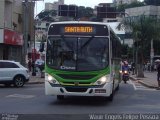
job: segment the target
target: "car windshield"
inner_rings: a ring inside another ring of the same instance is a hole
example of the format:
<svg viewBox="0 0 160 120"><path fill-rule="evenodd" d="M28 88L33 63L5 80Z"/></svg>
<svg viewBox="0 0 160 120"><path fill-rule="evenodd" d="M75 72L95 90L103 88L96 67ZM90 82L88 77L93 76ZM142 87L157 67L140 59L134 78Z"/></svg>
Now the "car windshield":
<svg viewBox="0 0 160 120"><path fill-rule="evenodd" d="M47 43L47 50L46 57L47 57L46 61L48 66L54 68L54 69L70 71L87 71L100 70L106 68L109 62L108 55L109 51L108 44L108 38L100 37L55 37L51 36L53 37L49 37Z"/></svg>

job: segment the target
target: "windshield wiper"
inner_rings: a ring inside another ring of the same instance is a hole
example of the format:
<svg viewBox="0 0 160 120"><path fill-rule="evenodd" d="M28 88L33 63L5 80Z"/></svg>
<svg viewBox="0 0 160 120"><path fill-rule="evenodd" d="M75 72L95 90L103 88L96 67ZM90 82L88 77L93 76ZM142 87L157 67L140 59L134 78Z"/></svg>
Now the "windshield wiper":
<svg viewBox="0 0 160 120"><path fill-rule="evenodd" d="M94 37L93 35L92 37L91 37L82 45L80 49L82 49L87 46Z"/></svg>
<svg viewBox="0 0 160 120"><path fill-rule="evenodd" d="M70 51L73 51L73 47L72 49L73 45L72 47L69 43L68 45L68 41L67 43L66 40L63 34L62 36L61 36L64 41L66 46L67 46Z"/></svg>

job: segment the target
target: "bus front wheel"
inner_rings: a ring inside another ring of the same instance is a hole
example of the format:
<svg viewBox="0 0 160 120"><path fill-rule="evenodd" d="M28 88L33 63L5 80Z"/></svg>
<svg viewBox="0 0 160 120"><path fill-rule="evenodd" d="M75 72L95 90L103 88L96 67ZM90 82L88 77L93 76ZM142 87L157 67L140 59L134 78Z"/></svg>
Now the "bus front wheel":
<svg viewBox="0 0 160 120"><path fill-rule="evenodd" d="M112 102L114 97L114 92L112 90L112 94L111 92L110 96L104 97L105 102L106 101L108 101Z"/></svg>
<svg viewBox="0 0 160 120"><path fill-rule="evenodd" d="M113 85L112 92L108 98L109 101L113 101L114 95L114 83Z"/></svg>
<svg viewBox="0 0 160 120"><path fill-rule="evenodd" d="M59 100L63 100L64 99L64 95L57 95L57 99Z"/></svg>
<svg viewBox="0 0 160 120"><path fill-rule="evenodd" d="M110 96L108 98L109 101L113 101L114 93L112 92Z"/></svg>

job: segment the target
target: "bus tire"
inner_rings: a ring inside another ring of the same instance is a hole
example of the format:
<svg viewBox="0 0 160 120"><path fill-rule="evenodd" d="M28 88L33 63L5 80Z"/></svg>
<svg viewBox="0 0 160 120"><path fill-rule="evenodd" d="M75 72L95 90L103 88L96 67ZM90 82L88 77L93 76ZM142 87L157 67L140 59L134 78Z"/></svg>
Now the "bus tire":
<svg viewBox="0 0 160 120"><path fill-rule="evenodd" d="M119 89L119 83L117 87L116 86L116 91L120 90Z"/></svg>
<svg viewBox="0 0 160 120"><path fill-rule="evenodd" d="M109 101L113 101L114 93L114 81L113 84L112 92L108 98Z"/></svg>
<svg viewBox="0 0 160 120"><path fill-rule="evenodd" d="M113 101L113 96L114 98L113 90L111 94L108 98L109 101Z"/></svg>
<svg viewBox="0 0 160 120"><path fill-rule="evenodd" d="M63 100L64 99L64 95L57 95L57 100Z"/></svg>

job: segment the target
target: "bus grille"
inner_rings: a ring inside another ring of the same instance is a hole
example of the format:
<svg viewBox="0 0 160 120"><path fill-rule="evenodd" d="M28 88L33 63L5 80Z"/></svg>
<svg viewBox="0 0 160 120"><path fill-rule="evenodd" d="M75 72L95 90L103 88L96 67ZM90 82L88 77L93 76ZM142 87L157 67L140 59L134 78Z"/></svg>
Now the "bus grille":
<svg viewBox="0 0 160 120"><path fill-rule="evenodd" d="M80 84L81 86L84 85L89 85L93 82L79 82L79 86ZM64 84L70 84L75 85L75 82L61 82Z"/></svg>
<svg viewBox="0 0 160 120"><path fill-rule="evenodd" d="M81 87L83 88L79 87L81 88L75 87L65 87L66 91L71 92L86 92L88 88L85 88Z"/></svg>
<svg viewBox="0 0 160 120"><path fill-rule="evenodd" d="M64 79L68 79L79 80L86 80L94 78L96 75L77 75L63 74L56 74L59 76Z"/></svg>

